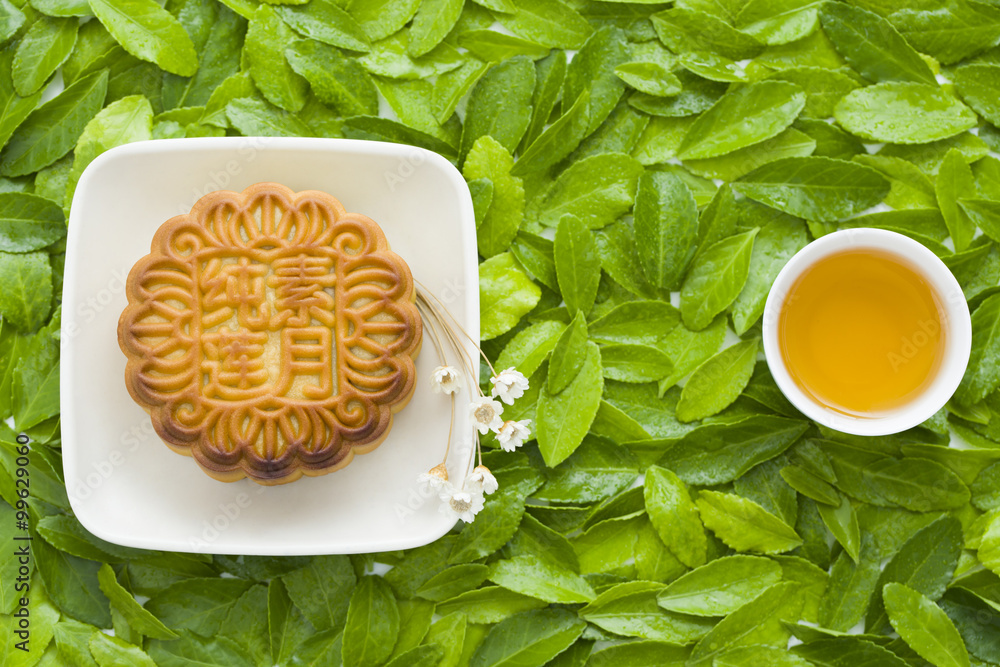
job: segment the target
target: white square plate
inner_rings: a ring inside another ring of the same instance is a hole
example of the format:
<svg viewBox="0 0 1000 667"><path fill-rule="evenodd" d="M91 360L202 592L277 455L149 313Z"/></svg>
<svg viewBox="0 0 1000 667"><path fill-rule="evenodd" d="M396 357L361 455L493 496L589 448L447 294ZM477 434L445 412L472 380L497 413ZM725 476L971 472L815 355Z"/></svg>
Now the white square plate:
<svg viewBox="0 0 1000 667"><path fill-rule="evenodd" d="M479 339L478 271L474 217L470 194L459 172L441 156L418 148L390 143L329 139L235 137L147 141L116 148L97 158L84 172L75 194L70 217L63 299L61 388L64 471L71 504L79 520L94 534L111 542L143 548L208 553L290 555L375 552L420 546L443 536L455 521L438 513L436 498L427 498L415 478L441 461L448 433L451 401L431 390L427 379L439 360L427 340L417 362L417 387L410 404L396 415L388 438L372 453L359 457L341 471L268 488L246 480L225 484L207 476L191 458L174 453L156 436L146 412L131 400L124 381L125 357L118 347L117 322L126 304L124 281L132 265L149 251L154 231L169 218L187 211L206 192L223 189L239 191L259 181L279 182L295 191L314 189L331 193L350 211L369 216L381 225L393 250L408 263L416 280L445 302L468 333ZM457 437L448 463L452 474L459 477L471 466L472 446ZM471 433L472 427L463 411L459 411L455 433Z"/></svg>

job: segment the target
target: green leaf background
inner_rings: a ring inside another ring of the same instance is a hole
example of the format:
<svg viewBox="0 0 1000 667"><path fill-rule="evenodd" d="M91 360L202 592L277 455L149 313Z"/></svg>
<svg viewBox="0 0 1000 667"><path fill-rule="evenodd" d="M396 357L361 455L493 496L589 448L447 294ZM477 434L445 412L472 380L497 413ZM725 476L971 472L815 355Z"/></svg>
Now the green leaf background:
<svg viewBox="0 0 1000 667"><path fill-rule="evenodd" d="M0 546L0 665L67 665L630 666L1000 666L1000 155L1000 8L983 1L677 0L673 3L564 0L135 0L0 0L0 420ZM419 145L451 159L471 185L478 233L482 347L497 368L515 366L531 377L532 389L508 412L532 421L532 439L515 455L486 449L485 461L501 482L475 521L426 546L401 552L289 558L152 552L121 547L92 536L73 516L61 477L58 348L67 214L80 173L102 151L137 140L228 135L344 137ZM904 433L866 440L808 423L781 395L757 349L763 306L774 278L794 253L822 234L859 225L891 228L929 245L953 271L973 312L973 359L954 399L930 421ZM34 440L27 519L32 536L30 653L12 648L18 565L10 532L17 518L16 431Z"/></svg>

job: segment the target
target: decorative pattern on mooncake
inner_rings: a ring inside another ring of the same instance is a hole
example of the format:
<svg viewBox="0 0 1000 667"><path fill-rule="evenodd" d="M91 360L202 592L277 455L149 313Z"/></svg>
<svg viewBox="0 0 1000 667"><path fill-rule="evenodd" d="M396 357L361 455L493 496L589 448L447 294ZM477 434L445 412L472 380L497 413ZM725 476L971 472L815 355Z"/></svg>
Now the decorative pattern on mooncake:
<svg viewBox="0 0 1000 667"><path fill-rule="evenodd" d="M128 306L119 320L119 344L128 359L125 376L131 397L149 412L158 435L175 451L192 456L210 476L227 482L247 477L265 485L287 483L304 475L320 475L347 465L355 455L376 448L389 432L393 413L407 403L414 389L414 359L421 343L421 320L416 307L414 283L407 264L390 249L380 226L365 216L347 212L336 198L319 191L295 192L277 183L258 183L241 192L218 191L200 198L189 214L174 217L158 228L149 254L134 266L127 279Z"/></svg>

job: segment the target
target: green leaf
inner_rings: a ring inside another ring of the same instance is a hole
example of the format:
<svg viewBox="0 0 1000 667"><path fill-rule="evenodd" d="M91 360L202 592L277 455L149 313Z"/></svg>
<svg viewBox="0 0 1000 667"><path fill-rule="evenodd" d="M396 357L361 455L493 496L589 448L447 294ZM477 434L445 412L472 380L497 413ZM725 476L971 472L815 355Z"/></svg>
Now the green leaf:
<svg viewBox="0 0 1000 667"><path fill-rule="evenodd" d="M60 207L49 200L35 195L15 192L0 193L0 251L20 253L41 249L64 237L66 233L65 218Z"/></svg>
<svg viewBox="0 0 1000 667"><path fill-rule="evenodd" d="M665 589L663 584L644 581L632 581L613 586L599 595L596 599L578 612L581 618L605 630L621 635L670 642L676 644L687 644L705 635L711 627L711 622L700 618L675 614L657 606L657 595Z"/></svg>
<svg viewBox="0 0 1000 667"><path fill-rule="evenodd" d="M503 475L499 475L500 489L487 500L484 508L476 517L474 522L463 529L447 560L450 564L469 562L492 554L510 540L517 530L524 512L524 499L541 484L540 475L532 470L533 474L521 476L518 483L512 483L505 479ZM483 598L473 596L476 601ZM460 598L469 595L464 593Z"/></svg>
<svg viewBox="0 0 1000 667"><path fill-rule="evenodd" d="M676 408L677 419L684 422L699 420L716 414L731 404L742 392L753 373L759 343L757 338L735 344L725 349L699 366L694 372L684 387Z"/></svg>
<svg viewBox="0 0 1000 667"><path fill-rule="evenodd" d="M296 31L305 36L334 47L364 52L370 49L370 40L364 30L351 15L329 0L312 0L307 3L294 6L281 6L274 9L279 16Z"/></svg>
<svg viewBox="0 0 1000 667"><path fill-rule="evenodd" d="M41 90L51 76L62 64L70 54L75 44L79 25L78 20L43 17L33 23L18 45L14 55L12 72L14 88L20 97L28 97Z"/></svg>
<svg viewBox="0 0 1000 667"><path fill-rule="evenodd" d="M575 215L567 214L562 217L557 228L554 243L554 254L556 273L561 294L571 315L580 312L586 315L593 306L601 276L600 261L592 232Z"/></svg>
<svg viewBox="0 0 1000 667"><path fill-rule="evenodd" d="M661 395L672 386L719 350L725 337L726 327L725 317L719 315L710 325L701 331L693 332L682 325L675 327L660 347L671 358L674 368L673 373L659 382L659 390Z"/></svg>
<svg viewBox="0 0 1000 667"><path fill-rule="evenodd" d="M670 290L678 283L693 256L698 232L698 219L697 206L689 188L679 177L670 172L644 172L639 180L635 203L634 222L638 257L646 278L653 286Z"/></svg>
<svg viewBox="0 0 1000 667"><path fill-rule="evenodd" d="M509 617L492 627L473 655L469 664L473 667L492 667L496 666L525 667L544 664L569 647L584 631L586 624L570 612L562 609L545 609L528 611Z"/></svg>
<svg viewBox="0 0 1000 667"><path fill-rule="evenodd" d="M140 95L133 95L113 102L99 112L85 127L74 152L73 165L67 179L65 202L71 202L77 183L85 168L97 157L111 148L129 143L151 139L153 111L148 100Z"/></svg>
<svg viewBox="0 0 1000 667"><path fill-rule="evenodd" d="M887 583L900 583L933 600L939 599L944 593L955 572L963 546L962 526L955 518L943 516L912 535L884 566L875 590L882 590ZM868 632L881 632L888 622L881 600L876 595L869 607L865 624Z"/></svg>
<svg viewBox="0 0 1000 667"><path fill-rule="evenodd" d="M564 330L566 326L560 322L552 321L542 321L531 325L520 331L509 341L497 359L497 368L504 368L515 367L527 377L531 376L541 365L552 351Z"/></svg>
<svg viewBox="0 0 1000 667"><path fill-rule="evenodd" d="M682 82L660 63L638 61L624 63L615 68L615 74L627 84L633 88L649 95L665 97L676 95L682 91Z"/></svg>
<svg viewBox="0 0 1000 667"><path fill-rule="evenodd" d="M443 40L458 20L464 5L464 0L429 0L422 3L415 16L410 31L409 54L414 57L418 57L429 52Z"/></svg>
<svg viewBox="0 0 1000 667"><path fill-rule="evenodd" d="M54 98L32 111L11 137L0 157L0 172L7 176L18 176L31 173L51 164L63 156L73 148L88 122L101 109L107 91L108 79L108 70L101 70L75 81Z"/></svg>
<svg viewBox="0 0 1000 667"><path fill-rule="evenodd" d="M283 52L291 69L307 81L319 101L346 116L371 115L378 112L378 96L375 87L366 71L354 60L347 57L336 48L311 40L299 40L294 42ZM314 6L311 1L305 8Z"/></svg>
<svg viewBox="0 0 1000 667"><path fill-rule="evenodd" d="M726 22L702 11L695 11L682 7L678 7L654 14L652 20L658 36L663 43L675 53L693 52L698 53L712 53L734 60L752 58L761 52L763 45L755 38L734 28Z"/></svg>
<svg viewBox="0 0 1000 667"><path fill-rule="evenodd" d="M812 221L831 221L856 214L882 201L889 192L890 183L875 170L855 163L823 157L785 158L765 165L732 184L734 191L773 208Z"/></svg>
<svg viewBox="0 0 1000 667"><path fill-rule="evenodd" d="M842 497L839 506L821 504L816 507L823 521L823 522L853 561L857 563L859 558L861 542L860 529L856 513L849 499Z"/></svg>
<svg viewBox="0 0 1000 667"><path fill-rule="evenodd" d="M649 467L645 472L644 493L645 507L650 520L660 538L669 551L682 563L688 567L697 567L705 563L707 556L707 538L695 506L684 483L670 470L655 465ZM660 604L666 608L683 614L688 612Z"/></svg>
<svg viewBox="0 0 1000 667"><path fill-rule="evenodd" d="M668 303L661 301L631 301L620 304L588 325L590 338L598 343L613 344L657 345L667 338L679 325L680 318L679 311Z"/></svg>
<svg viewBox="0 0 1000 667"><path fill-rule="evenodd" d="M981 116L994 125L1000 124L1000 104L997 99L1000 94L1000 67L988 64L972 64L957 68L952 72L952 77L957 90L964 101Z"/></svg>
<svg viewBox="0 0 1000 667"><path fill-rule="evenodd" d="M497 19L502 25L513 33L524 38L545 46L564 48L579 48L593 30L587 21L575 11L558 0L507 0L514 11L497 14Z"/></svg>
<svg viewBox="0 0 1000 667"><path fill-rule="evenodd" d="M599 408L603 387L602 367L599 347L594 343L588 341L586 356L579 371L571 382L559 394L551 394L548 387L542 388L538 401L536 431L539 447L546 464L552 468L567 459L581 443Z"/></svg>
<svg viewBox="0 0 1000 667"><path fill-rule="evenodd" d="M350 12L366 33L373 40L379 40L398 32L413 18L419 7L420 0L371 0L364 2L350 2Z"/></svg>
<svg viewBox="0 0 1000 667"><path fill-rule="evenodd" d="M739 335L746 333L762 316L768 293L777 275L791 257L805 246L809 240L806 227L800 220L785 216L781 216L764 225L754 240L746 283L731 307L734 331Z"/></svg>
<svg viewBox="0 0 1000 667"><path fill-rule="evenodd" d="M461 612L466 615L470 623L497 623L518 613L547 606L543 601L506 590L498 586L488 586L461 594L437 605L434 611L444 616L456 612Z"/></svg>
<svg viewBox="0 0 1000 667"><path fill-rule="evenodd" d="M703 638L695 645L688 663L692 667L699 667L712 664L717 657L741 646L760 645L785 646L790 634L782 624L782 620L798 619L803 601L792 592L799 585L790 581L773 586L723 619Z"/></svg>
<svg viewBox="0 0 1000 667"><path fill-rule="evenodd" d="M35 567L55 605L64 613L82 621L100 627L110 627L111 623L108 600L100 590L97 575L99 567L98 563L76 557L54 549L42 540L34 540L32 544L35 560Z"/></svg>
<svg viewBox="0 0 1000 667"><path fill-rule="evenodd" d="M717 178L728 181L736 180L760 166L787 157L803 157L812 155L818 143L805 133L793 128L789 128L774 137L719 157L699 160L685 160L685 167L693 173L709 178Z"/></svg>
<svg viewBox="0 0 1000 667"><path fill-rule="evenodd" d="M962 403L970 405L977 403L1000 386L1000 364L996 363L1000 356L1000 293L986 298L972 314L972 348L968 368L955 395L956 399Z"/></svg>
<svg viewBox="0 0 1000 667"><path fill-rule="evenodd" d="M737 18L736 27L763 42L770 45L784 44L798 40L813 32L817 23L817 3L813 0L751 0L740 12Z"/></svg>
<svg viewBox="0 0 1000 667"><path fill-rule="evenodd" d="M349 138L381 141L418 146L438 153L446 157L454 157L456 151L452 145L437 137L415 129L391 119L372 116L355 116L344 121L341 128L345 137Z"/></svg>
<svg viewBox="0 0 1000 667"><path fill-rule="evenodd" d="M317 556L305 567L294 571L282 577L290 598L315 628L322 630L339 628L346 618L350 592L356 584L356 578L349 560L343 556Z"/></svg>
<svg viewBox="0 0 1000 667"><path fill-rule="evenodd" d="M217 634L232 641L254 656L258 665L271 663L270 636L268 624L268 587L260 585L249 588L230 608Z"/></svg>
<svg viewBox="0 0 1000 667"><path fill-rule="evenodd" d="M241 98L230 101L225 108L225 113L231 125L240 132L252 136L281 137L308 136L312 134L311 130L296 116L276 107L264 100L252 98Z"/></svg>
<svg viewBox="0 0 1000 667"><path fill-rule="evenodd" d="M754 551L767 554L773 554L787 552L802 544L802 540L794 529L756 503L732 494L702 490L695 501L699 509L705 526L712 530L720 540L737 551Z"/></svg>
<svg viewBox="0 0 1000 667"><path fill-rule="evenodd" d="M554 259L554 242L541 236L520 230L511 246L511 251L522 265L536 280L554 291L559 291Z"/></svg>
<svg viewBox="0 0 1000 667"><path fill-rule="evenodd" d="M271 581L268 586L268 618L270 653L276 663L281 664L287 663L293 651L305 639L316 632L305 618L301 610L293 605L287 593L285 586L279 578Z"/></svg>
<svg viewBox="0 0 1000 667"><path fill-rule="evenodd" d="M608 345L601 348L602 360L602 371L606 378L619 381L637 383L656 381L662 379L673 371L673 364L669 356L656 347L645 345L624 344L622 345Z"/></svg>
<svg viewBox="0 0 1000 667"><path fill-rule="evenodd" d="M182 76L192 76L198 68L198 60L193 43L181 24L168 12L152 0L90 0L90 7L100 22L125 50L138 58L154 63L165 71Z"/></svg>
<svg viewBox="0 0 1000 667"><path fill-rule="evenodd" d="M244 665L251 664L251 660L242 648L232 640L220 637L210 639L191 632L184 632L178 640L152 640L147 651L158 667L186 667L206 665Z"/></svg>
<svg viewBox="0 0 1000 667"><path fill-rule="evenodd" d="M551 603L560 603L567 604L588 602L594 599L595 595L591 587L583 578L567 569L554 563L539 559L532 555L525 555L494 562L489 571L489 579L504 588Z"/></svg>
<svg viewBox="0 0 1000 667"><path fill-rule="evenodd" d="M470 563L452 566L443 570L426 581L416 592L419 597L436 602L447 600L465 592L478 588L489 576L490 568L481 564Z"/></svg>
<svg viewBox="0 0 1000 667"><path fill-rule="evenodd" d="M822 442L823 451L829 456L836 475L836 485L842 491L861 501L884 507L902 507L916 511L925 512L941 509L956 509L969 501L970 494L967 487L954 473L935 461L926 459L910 458L897 459L857 448Z"/></svg>
<svg viewBox="0 0 1000 667"><path fill-rule="evenodd" d="M699 616L727 616L782 580L781 567L772 560L755 556L735 555L714 560L695 569L668 585L657 597L659 606L674 612Z"/></svg>
<svg viewBox="0 0 1000 667"><path fill-rule="evenodd" d="M889 582L883 589L886 610L893 627L904 641L919 655L938 667L966 667L970 665L969 657L962 639L954 625L943 610L922 594L902 584Z"/></svg>
<svg viewBox="0 0 1000 667"><path fill-rule="evenodd" d="M586 133L589 116L589 92L585 90L565 113L542 132L521 155L512 172L518 175L527 175L553 166L575 150Z"/></svg>
<svg viewBox="0 0 1000 667"><path fill-rule="evenodd" d="M489 134L511 153L515 150L526 131L531 118L531 103L535 82L535 67L528 57L515 57L492 67L474 87L469 97L462 137L460 155L466 155L479 137Z"/></svg>
<svg viewBox="0 0 1000 667"><path fill-rule="evenodd" d="M580 218L588 228L594 229L606 226L631 209L636 193L639 178L642 173L642 166L630 156L616 153L606 153L592 156L573 164L563 171L543 196L532 202L530 208L541 224L555 228L564 215L571 214Z"/></svg>
<svg viewBox="0 0 1000 667"><path fill-rule="evenodd" d="M592 653L586 663L587 667L642 667L648 665L657 665L661 667L683 667L689 654L689 650L670 643L647 640L638 640L608 646Z"/></svg>
<svg viewBox="0 0 1000 667"><path fill-rule="evenodd" d="M834 116L839 124L847 131L866 140L899 144L927 143L951 137L975 126L978 121L974 112L955 98L938 87L925 84L905 82L889 82L857 89L845 96L835 107Z"/></svg>
<svg viewBox="0 0 1000 667"><path fill-rule="evenodd" d="M865 78L877 83L888 81L903 81L938 85L934 75L926 62L886 19L863 8L840 3L825 3L820 13L823 28L841 55Z"/></svg>
<svg viewBox="0 0 1000 667"><path fill-rule="evenodd" d="M179 637L176 633L166 626L157 618L138 603L131 593L119 584L112 569L109 565L103 564L97 574L101 589L109 599L113 608L123 615L131 627L144 636L161 639L173 639Z"/></svg>
<svg viewBox="0 0 1000 667"><path fill-rule="evenodd" d="M685 326L696 331L704 329L737 298L746 283L754 240L759 230L755 228L749 231L723 239L698 256L682 285L680 310Z"/></svg>
<svg viewBox="0 0 1000 667"><path fill-rule="evenodd" d="M550 118L559 100L566 74L567 64L567 57L565 51L556 50L536 64L536 79L532 99L532 113L529 126L524 136L522 148L528 148L543 132L545 127L549 124ZM589 104L589 92L587 98ZM578 94L576 101L580 99Z"/></svg>
<svg viewBox="0 0 1000 667"><path fill-rule="evenodd" d="M472 54L483 61L492 62L501 62L510 58L523 55L535 60L549 55L551 50L547 47L522 38L488 29L482 30L471 30L460 33L458 39L458 45L466 49ZM565 53L560 50L556 53Z"/></svg>
<svg viewBox="0 0 1000 667"><path fill-rule="evenodd" d="M91 653L101 667L112 667L117 665L126 664L136 667L157 667L156 663L140 648L117 637L108 636L96 630L91 635L88 645Z"/></svg>
<svg viewBox="0 0 1000 667"><path fill-rule="evenodd" d="M819 667L855 667L859 665L869 665L881 667L905 667L909 664L887 649L857 637L844 637L836 639L824 639L797 646L792 649L795 655L801 656Z"/></svg>
<svg viewBox="0 0 1000 667"><path fill-rule="evenodd" d="M485 135L476 140L468 154L463 169L464 177L469 180L487 178L493 185L493 198L482 222L477 225L477 241L480 254L488 258L504 252L514 239L522 221L524 208L524 189L521 179L511 174L514 161L508 150L491 136Z"/></svg>
<svg viewBox="0 0 1000 667"><path fill-rule="evenodd" d="M605 440L588 436L574 452L565 461L549 470L546 484L534 494L534 498L552 503L596 502L616 494L631 485L638 476L638 465L628 449Z"/></svg>
<svg viewBox="0 0 1000 667"><path fill-rule="evenodd" d="M534 308L541 296L541 289L532 282L510 253L502 253L486 260L479 267L480 274L479 279L481 320L480 337L484 340L494 338L510 330L520 321L521 317Z"/></svg>
<svg viewBox="0 0 1000 667"><path fill-rule="evenodd" d="M285 56L285 51L289 44L295 40L295 34L279 17L273 8L267 5L260 5L250 20L243 49L243 57L249 66L249 72L256 86L267 100L276 106L293 113L300 111L306 103L308 88L307 81L293 70Z"/></svg>
<svg viewBox="0 0 1000 667"><path fill-rule="evenodd" d="M146 609L173 630L190 630L204 636L210 636L217 632L233 604L251 585L249 581L239 579L205 578L186 578L173 584L151 598L146 604Z"/></svg>
<svg viewBox="0 0 1000 667"><path fill-rule="evenodd" d="M379 576L366 576L361 578L351 597L346 619L343 640L343 657L345 667L372 667L384 663L391 654L399 632L399 611L389 585Z"/></svg>
<svg viewBox="0 0 1000 667"><path fill-rule="evenodd" d="M5 42L9 39L22 27L26 19L20 9L8 0L4 0L0 5L0 43Z"/></svg>
<svg viewBox="0 0 1000 667"><path fill-rule="evenodd" d="M965 250L974 236L976 225L959 205L958 198L975 188L971 169L958 151L953 149L947 153L940 167L935 184L936 199L957 251Z"/></svg>
<svg viewBox="0 0 1000 667"><path fill-rule="evenodd" d="M588 337L588 329L585 317L582 313L577 313L562 333L553 349L546 380L546 386L549 393L555 395L563 391L578 374L589 354Z"/></svg>
<svg viewBox="0 0 1000 667"><path fill-rule="evenodd" d="M781 81L762 81L741 88L725 95L692 125L678 149L678 156L682 159L699 159L720 156L776 136L788 127L803 109L806 99L804 92L796 85Z"/></svg>
<svg viewBox="0 0 1000 667"><path fill-rule="evenodd" d="M624 84L614 73L615 68L629 59L629 51L624 33L618 29L608 25L593 32L579 51L574 55L567 68L563 91L564 108L572 101L578 100L583 91L588 91L590 105L589 112L590 119L587 134L595 131L614 109L625 90Z"/></svg>
<svg viewBox="0 0 1000 667"><path fill-rule="evenodd" d="M6 286L0 292L0 313L5 321L20 330L29 332L37 329L44 324L51 308L52 290L52 271L48 255L42 251L23 254L12 254L0 251L0 284Z"/></svg>
<svg viewBox="0 0 1000 667"><path fill-rule="evenodd" d="M899 8L890 17L895 26L916 49L933 57L943 64L951 64L992 46L1000 39L1000 11L983 3L959 2Z"/></svg>
<svg viewBox="0 0 1000 667"><path fill-rule="evenodd" d="M418 58L411 58L408 52L408 33L402 31L373 44L370 52L358 58L358 62L372 74L392 79L413 80L439 75L459 69L466 61L465 57L452 46L446 42L439 45L427 54Z"/></svg>

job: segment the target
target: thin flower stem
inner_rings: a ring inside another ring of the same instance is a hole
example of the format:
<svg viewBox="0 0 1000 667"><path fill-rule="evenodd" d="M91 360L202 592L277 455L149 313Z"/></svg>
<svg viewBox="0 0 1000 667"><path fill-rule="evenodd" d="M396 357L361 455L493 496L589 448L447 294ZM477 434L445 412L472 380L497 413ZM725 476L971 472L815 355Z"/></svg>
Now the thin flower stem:
<svg viewBox="0 0 1000 667"><path fill-rule="evenodd" d="M432 303L426 299L421 290L417 292L419 303L429 310L432 316L431 321L436 323L441 327L452 346L458 353L463 367L469 378L473 380L471 383L475 388L477 394L483 395L479 385L474 380L476 374L472 365L472 361L465 348L457 338L451 328L443 320L438 309Z"/></svg>
<svg viewBox="0 0 1000 667"><path fill-rule="evenodd" d="M496 371L492 364L479 345L477 341L468 334L455 317L451 315L450 311L445 307L443 309L448 318L453 322L455 327L474 345L490 369L493 376L497 375ZM415 283L422 289L418 289L418 295L423 292L427 294L437 302L443 306L444 304L420 282L414 279Z"/></svg>
<svg viewBox="0 0 1000 667"><path fill-rule="evenodd" d="M452 442L455 418L455 412L456 398L454 392L451 396L451 417L449 426L449 430L446 448L442 462L446 464L449 455Z"/></svg>

